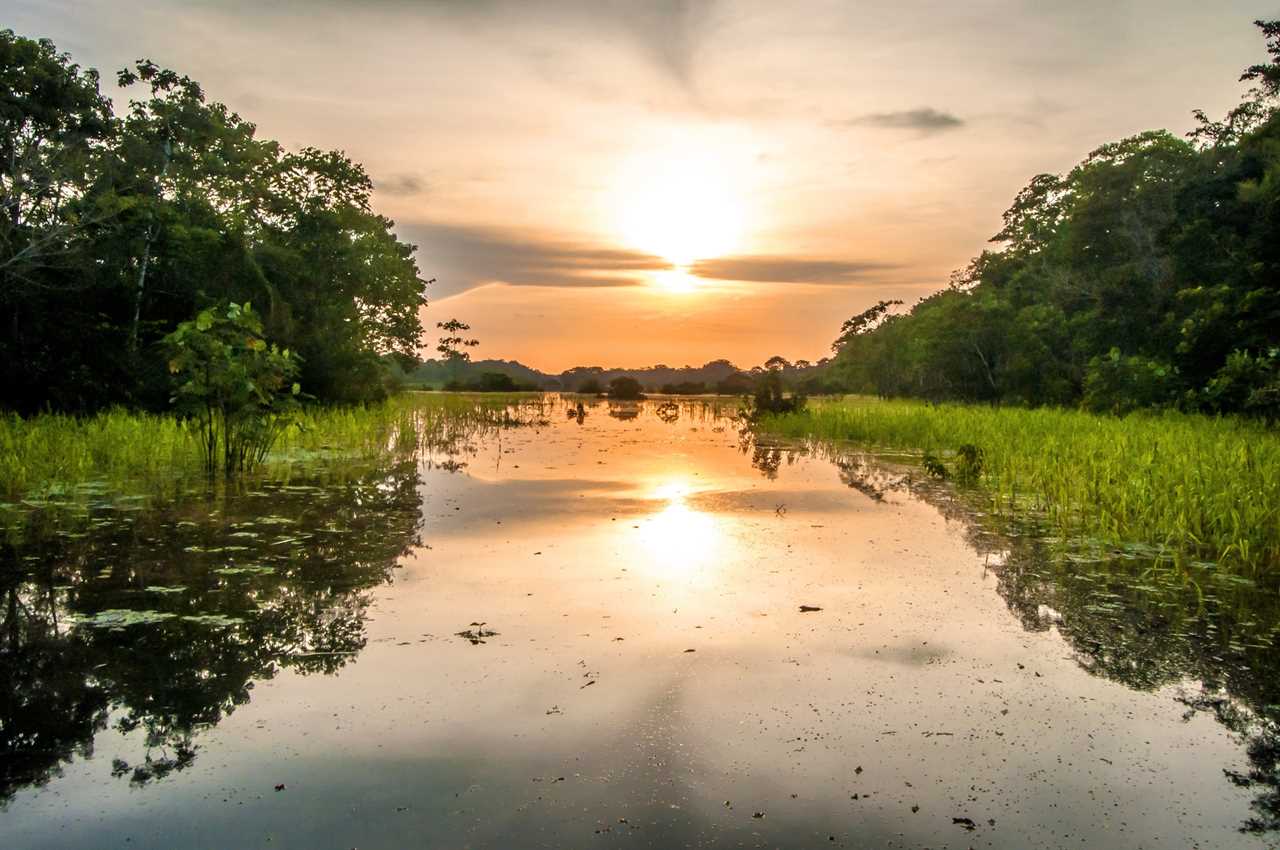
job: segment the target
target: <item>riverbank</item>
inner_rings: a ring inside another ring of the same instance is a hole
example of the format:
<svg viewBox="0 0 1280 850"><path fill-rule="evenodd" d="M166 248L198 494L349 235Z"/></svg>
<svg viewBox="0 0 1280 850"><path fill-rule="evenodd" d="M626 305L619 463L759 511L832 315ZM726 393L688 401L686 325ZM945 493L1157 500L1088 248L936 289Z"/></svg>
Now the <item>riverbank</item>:
<svg viewBox="0 0 1280 850"><path fill-rule="evenodd" d="M1280 574L1280 433L1254 420L1164 412L1114 417L1054 408L1024 409L850 397L812 402L806 412L762 417L757 426L763 434L810 441L847 441L873 449L909 450L941 464L952 477L968 477L996 514L1009 516L1035 512L1066 534L1090 536L1111 544L1142 543L1154 545L1182 563L1208 562L1243 575ZM980 450L980 470L962 455L966 445Z"/></svg>

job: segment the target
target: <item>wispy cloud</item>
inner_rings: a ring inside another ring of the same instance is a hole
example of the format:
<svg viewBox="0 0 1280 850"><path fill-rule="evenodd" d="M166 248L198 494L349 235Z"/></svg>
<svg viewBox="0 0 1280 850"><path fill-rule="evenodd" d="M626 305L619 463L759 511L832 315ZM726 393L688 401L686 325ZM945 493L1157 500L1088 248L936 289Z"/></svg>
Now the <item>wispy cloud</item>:
<svg viewBox="0 0 1280 850"><path fill-rule="evenodd" d="M452 294L481 285L498 282L515 285L569 287L637 286L648 281L643 273L670 269L670 264L661 257L536 232L451 224L402 222L397 229L402 237L418 245L418 261L424 275L438 280L437 296Z"/></svg>
<svg viewBox="0 0 1280 850"><path fill-rule="evenodd" d="M758 255L724 257L697 261L689 269L690 273L701 278L721 280L784 283L802 283L836 285L860 283L873 279L877 273L897 268L894 264L862 261L847 261L812 258Z"/></svg>
<svg viewBox="0 0 1280 850"><path fill-rule="evenodd" d="M866 114L840 123L850 126L867 126L888 129L912 130L924 134L931 134L959 128L965 124L964 120L952 114L930 107L924 107L916 109Z"/></svg>
<svg viewBox="0 0 1280 850"><path fill-rule="evenodd" d="M428 188L427 182L415 174L396 174L374 180L374 187L376 191L384 194L396 196L411 196L424 193Z"/></svg>

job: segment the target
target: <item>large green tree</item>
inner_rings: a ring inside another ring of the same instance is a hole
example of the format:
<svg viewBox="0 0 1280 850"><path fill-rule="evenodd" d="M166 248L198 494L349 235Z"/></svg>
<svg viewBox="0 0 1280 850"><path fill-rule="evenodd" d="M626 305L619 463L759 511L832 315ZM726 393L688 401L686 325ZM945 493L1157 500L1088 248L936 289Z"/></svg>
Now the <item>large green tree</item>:
<svg viewBox="0 0 1280 850"><path fill-rule="evenodd" d="M182 322L215 303L249 301L262 306L265 337L300 354L305 391L324 401L363 401L385 393L388 359L414 360L421 340L425 284L417 271L413 247L396 239L393 223L372 210L372 183L362 167L341 152L307 148L293 152L257 135L256 126L208 97L196 81L143 59L117 74L117 83L130 98L124 114L115 116L94 72L82 70L47 42L32 40L0 32L0 79L9 95L0 101L0 188L5 215L0 227L0 348L9 378L0 402L14 409L88 409L116 402L161 407L168 398L168 381L158 342Z"/></svg>
<svg viewBox="0 0 1280 850"><path fill-rule="evenodd" d="M1080 402L1099 409L1120 410L1157 405L1280 416L1280 54L1280 22L1259 22L1272 62L1250 66L1241 79L1253 84L1243 103L1218 122L1197 111L1198 125L1184 141L1164 131L1145 132L1098 148L1066 175L1039 174L1015 197L993 242L999 247L981 254L942 291L895 315L886 301L847 321L836 344L837 357L830 373L847 388L884 394L1037 404Z"/></svg>

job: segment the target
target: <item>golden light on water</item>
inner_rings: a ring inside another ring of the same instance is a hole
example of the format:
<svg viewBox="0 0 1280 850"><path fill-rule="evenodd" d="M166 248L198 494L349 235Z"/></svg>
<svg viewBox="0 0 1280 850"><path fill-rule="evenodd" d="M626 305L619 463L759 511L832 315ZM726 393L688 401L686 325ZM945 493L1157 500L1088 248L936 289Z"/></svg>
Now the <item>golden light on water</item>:
<svg viewBox="0 0 1280 850"><path fill-rule="evenodd" d="M678 479L665 482L652 490L652 498L665 502L665 507L641 523L640 534L652 571L665 578L686 580L705 577L706 568L712 563L722 544L721 530L715 518L690 506L686 501L692 491L687 482Z"/></svg>

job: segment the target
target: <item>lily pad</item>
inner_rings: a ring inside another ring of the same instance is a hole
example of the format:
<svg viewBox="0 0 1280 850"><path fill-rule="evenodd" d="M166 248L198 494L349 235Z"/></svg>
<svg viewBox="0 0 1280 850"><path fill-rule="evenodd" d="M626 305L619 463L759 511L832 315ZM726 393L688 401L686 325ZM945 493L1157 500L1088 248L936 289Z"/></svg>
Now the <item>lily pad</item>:
<svg viewBox="0 0 1280 850"><path fill-rule="evenodd" d="M106 609L91 615L80 615L73 618L74 622L78 625L94 628L120 629L135 625L151 624L173 619L176 615L172 613L152 610Z"/></svg>

